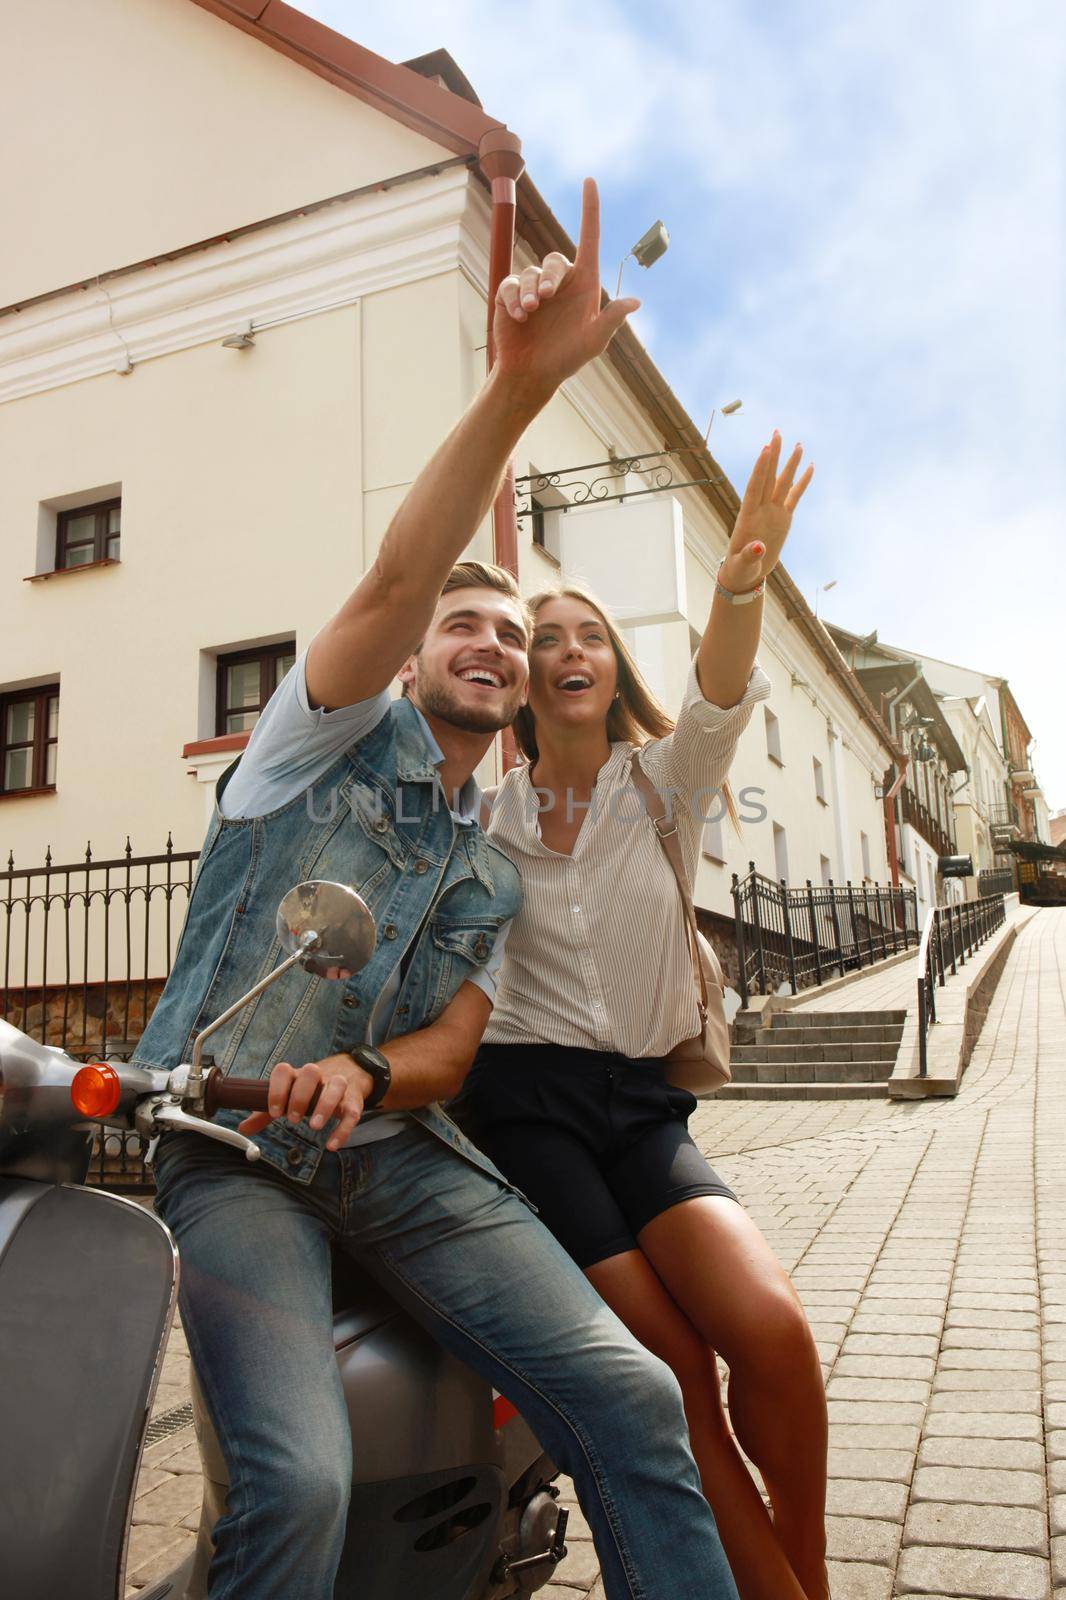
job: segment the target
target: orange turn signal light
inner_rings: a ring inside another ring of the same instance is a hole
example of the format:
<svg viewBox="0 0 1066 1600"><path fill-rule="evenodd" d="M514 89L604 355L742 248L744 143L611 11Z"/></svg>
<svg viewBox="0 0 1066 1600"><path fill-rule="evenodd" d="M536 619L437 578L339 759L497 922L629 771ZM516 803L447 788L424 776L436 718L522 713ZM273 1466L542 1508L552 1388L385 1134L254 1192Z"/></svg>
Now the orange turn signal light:
<svg viewBox="0 0 1066 1600"><path fill-rule="evenodd" d="M88 1117L98 1117L110 1114L117 1108L121 1095L121 1085L119 1077L113 1068L103 1063L93 1063L85 1066L76 1073L71 1085L71 1099L77 1111Z"/></svg>

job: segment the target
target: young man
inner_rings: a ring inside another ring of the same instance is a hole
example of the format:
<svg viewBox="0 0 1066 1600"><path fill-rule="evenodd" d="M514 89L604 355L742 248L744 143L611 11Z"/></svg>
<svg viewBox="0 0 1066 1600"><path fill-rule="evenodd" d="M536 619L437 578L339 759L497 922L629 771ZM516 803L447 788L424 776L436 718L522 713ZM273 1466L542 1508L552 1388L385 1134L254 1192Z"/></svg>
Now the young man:
<svg viewBox="0 0 1066 1600"><path fill-rule="evenodd" d="M435 1337L517 1403L554 1459L575 1479L612 1600L735 1600L736 1594L687 1446L680 1396L671 1374L629 1336L523 1202L435 1105L458 1090L488 1018L499 937L521 901L517 873L478 828L475 767L524 696L527 678L525 613L512 583L495 569L453 565L490 505L503 467L524 429L564 379L602 351L636 302L600 307L596 188L588 184L576 263L555 255L502 286L496 310L497 364L479 397L411 488L370 571L300 660L257 726L240 765L219 796L174 970L138 1051L139 1060L168 1067L187 1057L193 1033L250 987L272 955L276 901L291 884L314 875L352 883L369 902L379 929L370 964L347 982L320 983L296 968L213 1040L217 1064L238 1076L270 1076L270 1113L244 1120L264 1158L252 1166L223 1145L179 1134L164 1139L157 1156L158 1207L180 1244L183 1324L231 1478L227 1513L217 1525L211 1600L330 1600L344 1533L353 1449L331 1342L330 1252L339 1246L392 1279ZM398 671L408 693L392 703L387 688ZM313 1117L303 1116L318 1086L325 1085Z"/></svg>

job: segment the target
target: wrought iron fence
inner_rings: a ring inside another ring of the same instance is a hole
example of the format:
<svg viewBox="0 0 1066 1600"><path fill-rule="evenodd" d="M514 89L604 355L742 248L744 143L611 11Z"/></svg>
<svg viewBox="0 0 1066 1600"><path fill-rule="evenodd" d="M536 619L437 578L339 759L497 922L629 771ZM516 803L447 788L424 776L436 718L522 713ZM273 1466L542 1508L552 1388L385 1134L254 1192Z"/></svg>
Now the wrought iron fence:
<svg viewBox="0 0 1066 1600"><path fill-rule="evenodd" d="M792 888L757 872L753 861L743 879L733 874L732 891L741 1001L745 1008L756 988L764 995L787 983L792 994L846 971L859 969L918 943L916 890L875 884L814 886L809 879L804 887Z"/></svg>
<svg viewBox="0 0 1066 1600"><path fill-rule="evenodd" d="M996 894L1009 894L1015 890L1014 872L1012 867L997 869L988 869L980 871L977 878L978 898L982 898Z"/></svg>
<svg viewBox="0 0 1066 1600"><path fill-rule="evenodd" d="M57 864L47 849L43 865L17 868L10 853L6 871L0 872L0 911L3 945L0 963L0 1015L31 1036L81 1059L130 1057L168 975L192 885L197 851L175 851L169 835L162 854L135 856L129 838L120 858L96 860L89 845L81 862ZM118 1129L102 1129L96 1141L90 1181L135 1184L147 1181L139 1138Z"/></svg>
<svg viewBox="0 0 1066 1600"><path fill-rule="evenodd" d="M948 970L954 975L976 948L1005 922L1005 907L1002 893L985 896L975 901L934 908L928 913L922 934L918 958L918 1017L919 1075L927 1076L928 1029L936 1020L936 988L944 986Z"/></svg>

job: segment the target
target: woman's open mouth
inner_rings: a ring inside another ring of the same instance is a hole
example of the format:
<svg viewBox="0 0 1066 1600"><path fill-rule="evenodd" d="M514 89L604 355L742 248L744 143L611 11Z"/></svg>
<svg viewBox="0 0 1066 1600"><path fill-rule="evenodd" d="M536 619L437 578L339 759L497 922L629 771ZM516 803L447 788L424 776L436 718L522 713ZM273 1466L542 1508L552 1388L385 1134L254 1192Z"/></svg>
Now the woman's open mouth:
<svg viewBox="0 0 1066 1600"><path fill-rule="evenodd" d="M591 688L593 680L589 674L579 671L566 674L556 681L555 687L570 696L577 697Z"/></svg>

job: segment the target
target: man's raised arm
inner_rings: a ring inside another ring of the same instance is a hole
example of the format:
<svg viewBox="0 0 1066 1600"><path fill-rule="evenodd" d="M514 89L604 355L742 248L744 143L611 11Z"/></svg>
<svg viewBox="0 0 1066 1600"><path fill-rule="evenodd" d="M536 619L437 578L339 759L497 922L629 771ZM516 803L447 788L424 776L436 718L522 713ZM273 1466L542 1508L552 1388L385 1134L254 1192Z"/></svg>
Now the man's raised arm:
<svg viewBox="0 0 1066 1600"><path fill-rule="evenodd" d="M504 468L523 432L564 380L601 352L639 302L632 299L614 301L601 311L598 261L599 209L595 183L585 180L579 247L573 264L557 252L501 283L494 310L496 364L477 398L416 479L389 526L376 559L348 600L312 641L307 658L307 687L311 703L331 709L364 701L385 688L425 635L443 584L491 506Z"/></svg>

